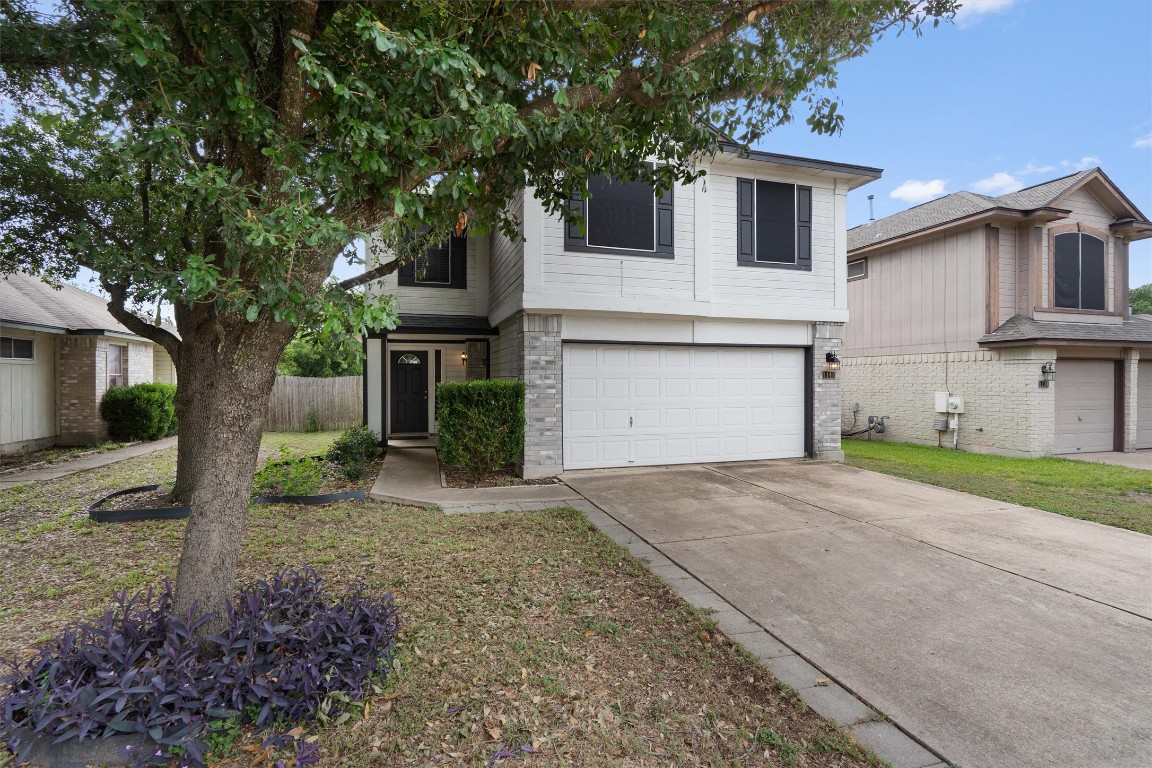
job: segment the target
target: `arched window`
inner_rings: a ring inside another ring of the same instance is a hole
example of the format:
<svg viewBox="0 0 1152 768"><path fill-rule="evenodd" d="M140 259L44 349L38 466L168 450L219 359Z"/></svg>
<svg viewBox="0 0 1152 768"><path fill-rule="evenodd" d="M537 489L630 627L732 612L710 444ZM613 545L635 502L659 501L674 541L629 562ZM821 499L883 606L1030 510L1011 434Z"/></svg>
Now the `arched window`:
<svg viewBox="0 0 1152 768"><path fill-rule="evenodd" d="M1054 306L1060 308L1106 310L1106 273L1105 244L1102 239L1082 232L1057 234L1054 238L1054 259L1055 279Z"/></svg>
<svg viewBox="0 0 1152 768"><path fill-rule="evenodd" d="M417 355L411 354L404 354L397 359L397 364L406 365L421 365L421 360Z"/></svg>

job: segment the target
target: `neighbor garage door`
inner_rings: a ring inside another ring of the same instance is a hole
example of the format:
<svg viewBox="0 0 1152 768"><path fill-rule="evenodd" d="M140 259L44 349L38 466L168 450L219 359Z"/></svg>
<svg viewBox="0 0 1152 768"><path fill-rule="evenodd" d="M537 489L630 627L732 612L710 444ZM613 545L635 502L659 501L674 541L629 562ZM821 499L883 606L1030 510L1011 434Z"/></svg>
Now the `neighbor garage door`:
<svg viewBox="0 0 1152 768"><path fill-rule="evenodd" d="M1152 448L1152 361L1141 361L1138 365L1137 382L1138 401L1136 443L1136 448Z"/></svg>
<svg viewBox="0 0 1152 768"><path fill-rule="evenodd" d="M703 347L565 343L563 352L564 362L564 467L570 469L801 457L805 446L804 352L800 349Z"/></svg>
<svg viewBox="0 0 1152 768"><path fill-rule="evenodd" d="M1115 365L1113 361L1058 360L1056 365L1055 402L1055 454L1101 451L1112 451L1114 447L1115 401Z"/></svg>

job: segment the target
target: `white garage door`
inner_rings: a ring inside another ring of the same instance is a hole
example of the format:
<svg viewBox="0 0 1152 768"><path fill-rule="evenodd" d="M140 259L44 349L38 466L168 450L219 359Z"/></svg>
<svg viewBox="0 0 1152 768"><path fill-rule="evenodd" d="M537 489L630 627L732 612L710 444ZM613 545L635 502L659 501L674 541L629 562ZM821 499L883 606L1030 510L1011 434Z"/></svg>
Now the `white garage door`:
<svg viewBox="0 0 1152 768"><path fill-rule="evenodd" d="M1136 443L1136 448L1152 448L1152 361L1142 361L1138 363L1137 381L1138 401Z"/></svg>
<svg viewBox="0 0 1152 768"><path fill-rule="evenodd" d="M566 343L564 347L564 467L571 469L800 457L804 455L804 352L797 349L697 347Z"/></svg>
<svg viewBox="0 0 1152 768"><path fill-rule="evenodd" d="M1112 451L1114 446L1115 400L1114 382L1115 366L1112 361L1056 360L1055 402L1055 454L1101 451Z"/></svg>

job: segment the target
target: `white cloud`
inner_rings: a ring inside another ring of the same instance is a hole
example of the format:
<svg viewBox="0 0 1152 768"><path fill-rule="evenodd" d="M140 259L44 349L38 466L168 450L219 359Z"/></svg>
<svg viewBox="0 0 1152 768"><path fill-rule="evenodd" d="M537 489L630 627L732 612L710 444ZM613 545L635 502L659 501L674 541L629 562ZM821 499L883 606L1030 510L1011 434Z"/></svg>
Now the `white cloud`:
<svg viewBox="0 0 1152 768"><path fill-rule="evenodd" d="M977 181L972 185L974 190L979 193L989 195L1000 195L1020 189L1024 186L1021 181L1011 174L1002 171L996 173L989 177Z"/></svg>
<svg viewBox="0 0 1152 768"><path fill-rule="evenodd" d="M1030 161L1022 168L1013 173L1018 176L1025 176L1051 172L1056 170L1056 166L1051 164L1036 164Z"/></svg>
<svg viewBox="0 0 1152 768"><path fill-rule="evenodd" d="M890 193L891 197L909 203L921 203L946 194L946 182L940 178L927 181L909 180L900 185Z"/></svg>
<svg viewBox="0 0 1152 768"><path fill-rule="evenodd" d="M1100 158L1096 156L1085 156L1076 161L1071 161L1063 160L1059 163L1062 167L1076 171L1080 171L1099 166L1102 162Z"/></svg>
<svg viewBox="0 0 1152 768"><path fill-rule="evenodd" d="M1133 148L1152 148L1152 133L1150 133L1134 141Z"/></svg>
<svg viewBox="0 0 1152 768"><path fill-rule="evenodd" d="M965 28L972 26L980 18L988 15L1000 13L1012 6L1016 0L963 0L956 14L956 22L960 27Z"/></svg>

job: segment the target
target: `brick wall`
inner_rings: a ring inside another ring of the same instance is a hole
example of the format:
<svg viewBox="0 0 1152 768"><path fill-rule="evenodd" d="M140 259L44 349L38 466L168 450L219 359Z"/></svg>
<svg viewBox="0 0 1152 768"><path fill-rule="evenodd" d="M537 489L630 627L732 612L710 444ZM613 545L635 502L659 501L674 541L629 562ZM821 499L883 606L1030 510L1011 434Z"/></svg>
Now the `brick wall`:
<svg viewBox="0 0 1152 768"><path fill-rule="evenodd" d="M149 342L140 343L131 341L128 345L128 384L151 383L154 379L154 370L153 345Z"/></svg>
<svg viewBox="0 0 1152 768"><path fill-rule="evenodd" d="M813 359L813 450L817 459L829 461L842 461L844 456L841 446L841 389L840 374L835 378L825 379L822 375L826 362L826 353L831 351L842 357L843 344L842 340L844 325L836 323L815 323L814 328Z"/></svg>
<svg viewBox="0 0 1152 768"><path fill-rule="evenodd" d="M1137 442L1138 418L1138 388L1140 384L1138 375L1141 356L1140 350L1126 350L1123 362L1124 380L1124 401L1123 405L1124 423L1124 432L1123 451L1128 452L1136 451Z"/></svg>
<svg viewBox="0 0 1152 768"><path fill-rule="evenodd" d="M856 429L865 427L867 415L887 416L887 432L879 439L937 445L940 433L933 429L935 391L946 391L965 399L965 413L960 416L959 445L963 450L1024 456L1051 455L1054 445L1055 385L1042 390L1038 385L1041 364L1057 358L1055 348L1022 348L1014 349L925 354L857 357L844 360L840 371L845 431L852 423L851 404L860 403ZM952 432L945 432L942 439L951 445Z"/></svg>
<svg viewBox="0 0 1152 768"><path fill-rule="evenodd" d="M547 477L563 471L562 406L562 374L561 315L520 315L520 329L523 345L523 377L526 387L526 433L522 472L525 478Z"/></svg>
<svg viewBox="0 0 1152 768"><path fill-rule="evenodd" d="M79 337L71 336L60 339L58 346L58 371L57 398L59 443L63 445L82 445L100 441L107 437L106 427L99 415L99 397L105 392L102 384L98 390L98 382L106 382L106 361L104 353L106 342L96 337Z"/></svg>

